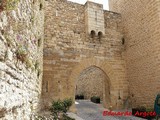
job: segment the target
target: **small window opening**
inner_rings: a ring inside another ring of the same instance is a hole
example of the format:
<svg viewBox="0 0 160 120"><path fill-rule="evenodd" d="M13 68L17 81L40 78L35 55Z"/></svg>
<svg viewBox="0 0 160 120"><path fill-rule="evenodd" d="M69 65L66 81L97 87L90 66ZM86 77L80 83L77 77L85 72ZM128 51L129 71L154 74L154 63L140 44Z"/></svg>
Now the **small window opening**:
<svg viewBox="0 0 160 120"><path fill-rule="evenodd" d="M38 47L40 47L42 43L42 41L40 37L38 40Z"/></svg>
<svg viewBox="0 0 160 120"><path fill-rule="evenodd" d="M41 2L40 5L40 10L42 10L43 6Z"/></svg>
<svg viewBox="0 0 160 120"><path fill-rule="evenodd" d="M101 39L103 35L104 34L100 31L99 33L98 31L98 35L99 39Z"/></svg>
<svg viewBox="0 0 160 120"><path fill-rule="evenodd" d="M96 34L94 30L92 30L90 34L92 39L93 38L94 38Z"/></svg>
<svg viewBox="0 0 160 120"><path fill-rule="evenodd" d="M46 81L46 92L48 92L48 81Z"/></svg>
<svg viewBox="0 0 160 120"><path fill-rule="evenodd" d="M126 44L125 43L125 39L123 37L122 39L122 45Z"/></svg>
<svg viewBox="0 0 160 120"><path fill-rule="evenodd" d="M119 90L119 95L118 99L121 100L121 97L120 92Z"/></svg>

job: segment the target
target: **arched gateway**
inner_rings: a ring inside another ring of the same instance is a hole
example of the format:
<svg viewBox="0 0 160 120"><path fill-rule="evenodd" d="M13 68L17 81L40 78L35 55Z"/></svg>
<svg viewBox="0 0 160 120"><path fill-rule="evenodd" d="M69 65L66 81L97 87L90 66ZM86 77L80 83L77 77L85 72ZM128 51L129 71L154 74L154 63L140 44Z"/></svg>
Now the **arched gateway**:
<svg viewBox="0 0 160 120"><path fill-rule="evenodd" d="M109 89L106 89L107 86L105 86L104 85L103 92L103 104L105 108L109 108L112 107L113 109L117 109L121 107L119 99L118 101L119 93L119 82L118 76L115 75L117 74L116 72L109 63L109 61L104 60L102 61L98 59L93 58L87 59L81 61L78 65L76 65L74 69L73 69L69 79L70 83L72 83L72 84L67 94L75 100L76 85L77 79L83 70L87 69L88 68L93 66L98 68L104 72L107 76L109 78L105 81L105 85L108 83ZM73 111L77 110L75 108L75 105L73 105L71 110Z"/></svg>

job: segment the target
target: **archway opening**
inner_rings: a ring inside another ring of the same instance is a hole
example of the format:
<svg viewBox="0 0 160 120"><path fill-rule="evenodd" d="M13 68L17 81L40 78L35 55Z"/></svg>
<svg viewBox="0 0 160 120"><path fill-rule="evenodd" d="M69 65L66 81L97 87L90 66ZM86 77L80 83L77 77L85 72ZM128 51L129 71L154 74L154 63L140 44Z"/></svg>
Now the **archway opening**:
<svg viewBox="0 0 160 120"><path fill-rule="evenodd" d="M93 29L90 33L91 38L94 38L96 35L96 33Z"/></svg>
<svg viewBox="0 0 160 120"><path fill-rule="evenodd" d="M75 94L75 96L84 96L85 101L86 100L90 100L92 96L93 97L99 97L101 101L101 104L103 104L103 106L109 108L110 102L110 81L108 77L104 71L100 68L95 66L91 66L87 68L82 71L76 81Z"/></svg>
<svg viewBox="0 0 160 120"><path fill-rule="evenodd" d="M101 39L103 35L103 34L100 30L98 33L98 38Z"/></svg>

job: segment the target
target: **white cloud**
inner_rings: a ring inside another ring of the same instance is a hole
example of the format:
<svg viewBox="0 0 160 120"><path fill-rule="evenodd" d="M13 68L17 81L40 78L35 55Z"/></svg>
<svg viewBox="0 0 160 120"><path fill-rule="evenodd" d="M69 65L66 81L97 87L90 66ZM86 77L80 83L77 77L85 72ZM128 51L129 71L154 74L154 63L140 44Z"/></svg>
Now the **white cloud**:
<svg viewBox="0 0 160 120"><path fill-rule="evenodd" d="M108 4L108 0L88 0L91 1L98 3L103 4L103 6L105 10L109 10ZM76 2L76 3L85 4L87 0L67 0L69 1Z"/></svg>

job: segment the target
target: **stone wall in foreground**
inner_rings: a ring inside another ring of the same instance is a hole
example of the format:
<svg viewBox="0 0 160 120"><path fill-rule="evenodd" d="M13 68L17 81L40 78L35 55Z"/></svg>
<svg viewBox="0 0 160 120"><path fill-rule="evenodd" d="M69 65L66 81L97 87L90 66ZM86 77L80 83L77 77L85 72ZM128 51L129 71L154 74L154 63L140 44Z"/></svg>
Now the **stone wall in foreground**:
<svg viewBox="0 0 160 120"><path fill-rule="evenodd" d="M13 0L13 2L8 2L3 4L0 8L0 120L30 120L30 115L39 110L39 101L41 94L41 89L42 67L42 61L43 55L42 57L43 39L43 24L44 20L43 16L43 0L38 1L28 0Z"/></svg>
<svg viewBox="0 0 160 120"><path fill-rule="evenodd" d="M120 13L122 16L122 23L124 27L124 34L126 50L125 55L126 53L127 78L129 81L130 95L132 107L140 106L144 106L153 107L154 105L154 101L157 94L160 93L160 38L160 1L158 0L110 0L110 10L113 11Z"/></svg>

